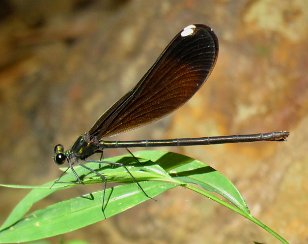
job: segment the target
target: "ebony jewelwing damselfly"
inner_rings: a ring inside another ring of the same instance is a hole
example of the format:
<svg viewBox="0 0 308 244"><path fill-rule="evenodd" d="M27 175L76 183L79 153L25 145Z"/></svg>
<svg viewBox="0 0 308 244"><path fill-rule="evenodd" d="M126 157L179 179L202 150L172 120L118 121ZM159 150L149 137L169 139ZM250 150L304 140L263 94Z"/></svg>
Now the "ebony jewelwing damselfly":
<svg viewBox="0 0 308 244"><path fill-rule="evenodd" d="M69 150L65 151L61 144L56 145L54 149L54 162L60 165L67 162L79 183L82 183L73 166L92 155L96 153L102 153L105 149L112 148L150 147L173 146L184 146L217 144L262 141L285 141L290 132L283 131L254 134L221 136L192 138L181 138L175 139L153 140L121 141L109 141L101 139L140 126L158 119L170 113L188 101L199 89L210 74L216 62L218 54L218 40L214 32L210 27L200 24L195 24L186 27L178 33L165 49L157 60L134 88L125 95L103 114L88 132L80 136ZM118 164L124 167L141 189L143 191L141 187L124 165ZM92 169L80 163L80 165L95 173ZM102 179L106 181L101 174Z"/></svg>

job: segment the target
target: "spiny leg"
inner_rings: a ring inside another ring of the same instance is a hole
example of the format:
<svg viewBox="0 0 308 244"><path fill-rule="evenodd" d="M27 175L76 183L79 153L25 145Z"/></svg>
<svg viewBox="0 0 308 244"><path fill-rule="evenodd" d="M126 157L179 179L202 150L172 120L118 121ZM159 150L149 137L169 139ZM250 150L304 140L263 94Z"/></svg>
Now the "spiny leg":
<svg viewBox="0 0 308 244"><path fill-rule="evenodd" d="M132 156L135 161L136 162L141 166L142 166L142 162L141 164L140 162L136 156L127 148L126 149L131 156Z"/></svg>
<svg viewBox="0 0 308 244"><path fill-rule="evenodd" d="M124 165L122 165L128 172L132 177L134 180L134 181L139 187L146 196L151 199L156 201L156 200L149 196L148 195L142 188L135 179L132 175ZM133 153L127 148L126 149L133 158L139 165L143 166L143 165Z"/></svg>
<svg viewBox="0 0 308 244"><path fill-rule="evenodd" d="M69 165L65 171L61 173L60 177L55 181L54 182L50 187L51 189L56 183L60 183L60 180L69 169L71 169L77 180L79 184L83 184L83 183L75 170L74 171L73 165L68 159L68 163Z"/></svg>
<svg viewBox="0 0 308 244"><path fill-rule="evenodd" d="M63 172L61 174L58 179L54 181L52 185L51 184L50 189L55 185L55 184L60 182L60 180L63 176L70 168L71 167L67 167L67 169Z"/></svg>
<svg viewBox="0 0 308 244"><path fill-rule="evenodd" d="M99 162L100 160L101 162L104 157L104 155L103 151L104 153L103 149L101 152L100 158Z"/></svg>
<svg viewBox="0 0 308 244"><path fill-rule="evenodd" d="M68 161L69 167L72 171L76 178L79 184L83 184L82 180L80 178L75 170L73 166L73 162L72 164L70 161Z"/></svg>
<svg viewBox="0 0 308 244"><path fill-rule="evenodd" d="M119 166L124 168L131 177L132 178L134 183L137 184L137 185L144 194L147 197L154 200L154 199L145 192L139 183L136 179L124 164L120 163L112 162L105 161L99 162L95 161L98 163L106 163L106 164Z"/></svg>
<svg viewBox="0 0 308 244"><path fill-rule="evenodd" d="M98 161L103 161L104 157L104 151L103 150L101 151L100 160ZM101 169L101 164L99 164L99 169Z"/></svg>
<svg viewBox="0 0 308 244"><path fill-rule="evenodd" d="M136 179L124 164L120 163L104 161L94 161L92 160L88 162L97 163L100 165L104 163L112 166L114 165L119 166L124 168L131 177L132 178L134 183L137 184L137 185L146 197L155 201L152 197L147 194ZM107 181L106 177L94 170L82 164L79 165L81 166L100 177L104 183L103 197L103 201L102 210L105 218L106 218L104 210L106 209L109 198L105 206L106 189L107 185Z"/></svg>
<svg viewBox="0 0 308 244"><path fill-rule="evenodd" d="M105 207L105 197L107 184L107 180L106 177L95 170L94 170L87 166L83 164L80 164L80 166L86 169L95 174L99 177L100 177L103 183L103 191L102 208L103 214L106 220L105 209L108 206L106 205Z"/></svg>

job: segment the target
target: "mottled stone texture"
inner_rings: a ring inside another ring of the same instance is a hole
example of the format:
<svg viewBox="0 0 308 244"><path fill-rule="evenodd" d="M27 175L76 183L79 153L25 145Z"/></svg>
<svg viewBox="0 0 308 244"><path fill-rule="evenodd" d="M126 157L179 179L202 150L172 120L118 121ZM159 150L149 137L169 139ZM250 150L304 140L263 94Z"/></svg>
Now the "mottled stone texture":
<svg viewBox="0 0 308 244"><path fill-rule="evenodd" d="M220 52L217 64L210 78L205 85L191 101L171 116L150 126L121 135L118 139L164 138L262 132L277 130L288 130L292 133L286 143L264 143L178 148L170 149L207 162L232 180L246 199L253 214L293 243L308 243L308 184L307 180L308 170L307 142L308 134L308 54L307 50L308 34L308 1L302 0L288 1L269 0L249 1L206 1L198 0L168 1L164 0L148 1L139 0L95 1L54 1L4 1L0 2L0 133L1 137L0 162L1 183L37 184L52 180L59 175L59 171L52 161L53 144L61 142L68 148L80 134L88 130L99 116L139 80L167 44L180 29L191 23L203 23L214 27L220 42ZM191 192L178 188L159 197L157 202L150 201L113 218L51 240L55 242L59 240L81 239L94 243L247 243L257 242L275 243L274 239L267 233L239 216ZM23 191L9 190L1 188L0 219L4 220L7 214L23 195ZM64 197L57 195L49 198L48 203L54 203ZM108 155L124 153L123 151L110 151ZM82 189L78 192L66 194L80 194L88 189Z"/></svg>

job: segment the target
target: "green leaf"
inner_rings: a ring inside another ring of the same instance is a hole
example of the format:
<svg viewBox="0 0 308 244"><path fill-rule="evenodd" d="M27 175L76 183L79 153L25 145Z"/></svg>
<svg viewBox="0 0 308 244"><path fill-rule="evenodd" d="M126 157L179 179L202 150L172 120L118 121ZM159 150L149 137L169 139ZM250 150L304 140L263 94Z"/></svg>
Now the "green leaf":
<svg viewBox="0 0 308 244"><path fill-rule="evenodd" d="M1 243L30 241L57 235L78 229L105 219L104 215L102 212L102 191L100 191L81 197L74 198L51 205L44 209L33 212L32 214L18 222L13 226L0 233L0 241ZM113 216L149 199L134 183L118 186L112 188L106 189L106 195L109 200L105 209L104 212L107 218ZM151 197L155 197L165 191L177 186L176 184L155 182L143 182L142 187Z"/></svg>
<svg viewBox="0 0 308 244"><path fill-rule="evenodd" d="M30 209L34 204L44 198L58 190L62 190L78 185L75 183L76 178L72 171L69 170L61 179L61 183L54 184L54 181L38 186L21 186L11 185L9 186L4 184L0 185L5 187L26 188L33 188L33 190L20 201L0 228L0 231L9 227L21 219ZM163 177L165 182L178 183L177 181L173 179L160 167L158 165L148 166L137 165L134 167L126 166L138 181L160 179L158 178ZM100 167L101 165L97 163L88 163L87 166L104 174L109 182L133 182L132 178L123 167L112 168L108 166ZM81 178L85 177L83 182L86 184L102 183L100 178L82 167L78 166L74 167L74 169ZM128 164L135 163L134 158L125 156L119 157L109 158L108 162L124 163Z"/></svg>
<svg viewBox="0 0 308 244"><path fill-rule="evenodd" d="M153 151L143 151L136 154L138 156L143 158L147 158L155 161L168 172L168 174L173 176L174 179L177 179L187 183L193 183L203 188L208 191L217 193L227 199L233 204L244 211L249 213L248 207L244 199L234 185L225 177L222 174L206 164L194 159L188 157L183 155L172 153L166 153L160 152L153 155Z"/></svg>
<svg viewBox="0 0 308 244"><path fill-rule="evenodd" d="M0 243L31 241L62 234L97 222L120 213L150 199L146 195L153 197L177 186L182 186L204 196L241 215L263 228L279 240L286 243L282 237L251 215L245 201L236 188L228 179L211 167L199 161L179 154L156 151L140 151L134 157L127 155L105 159L103 163L91 162L84 165L92 169L91 171L80 166L73 167L86 188L86 184L101 184L105 181L123 184L111 188L107 188L104 195L103 191L93 192L86 196L73 198L51 205L44 209L38 210L26 215L34 204L54 192L76 186L76 177L72 171L68 170L58 183L50 182L43 185L34 187L26 186L9 186L19 188L34 188L17 205L4 223L0 229ZM119 167L119 163L125 165L125 167ZM9 185L1 185L7 187Z"/></svg>

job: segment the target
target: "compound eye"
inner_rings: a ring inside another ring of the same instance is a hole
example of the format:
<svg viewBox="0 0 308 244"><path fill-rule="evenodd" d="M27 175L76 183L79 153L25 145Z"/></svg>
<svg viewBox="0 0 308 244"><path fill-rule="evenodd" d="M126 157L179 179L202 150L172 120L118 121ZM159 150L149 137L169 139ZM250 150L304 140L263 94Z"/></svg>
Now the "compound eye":
<svg viewBox="0 0 308 244"><path fill-rule="evenodd" d="M54 160L56 164L61 165L64 163L67 158L65 154L63 153L59 153L55 155Z"/></svg>
<svg viewBox="0 0 308 244"><path fill-rule="evenodd" d="M54 148L54 153L58 154L59 153L63 153L64 152L64 148L62 144L57 144Z"/></svg>

